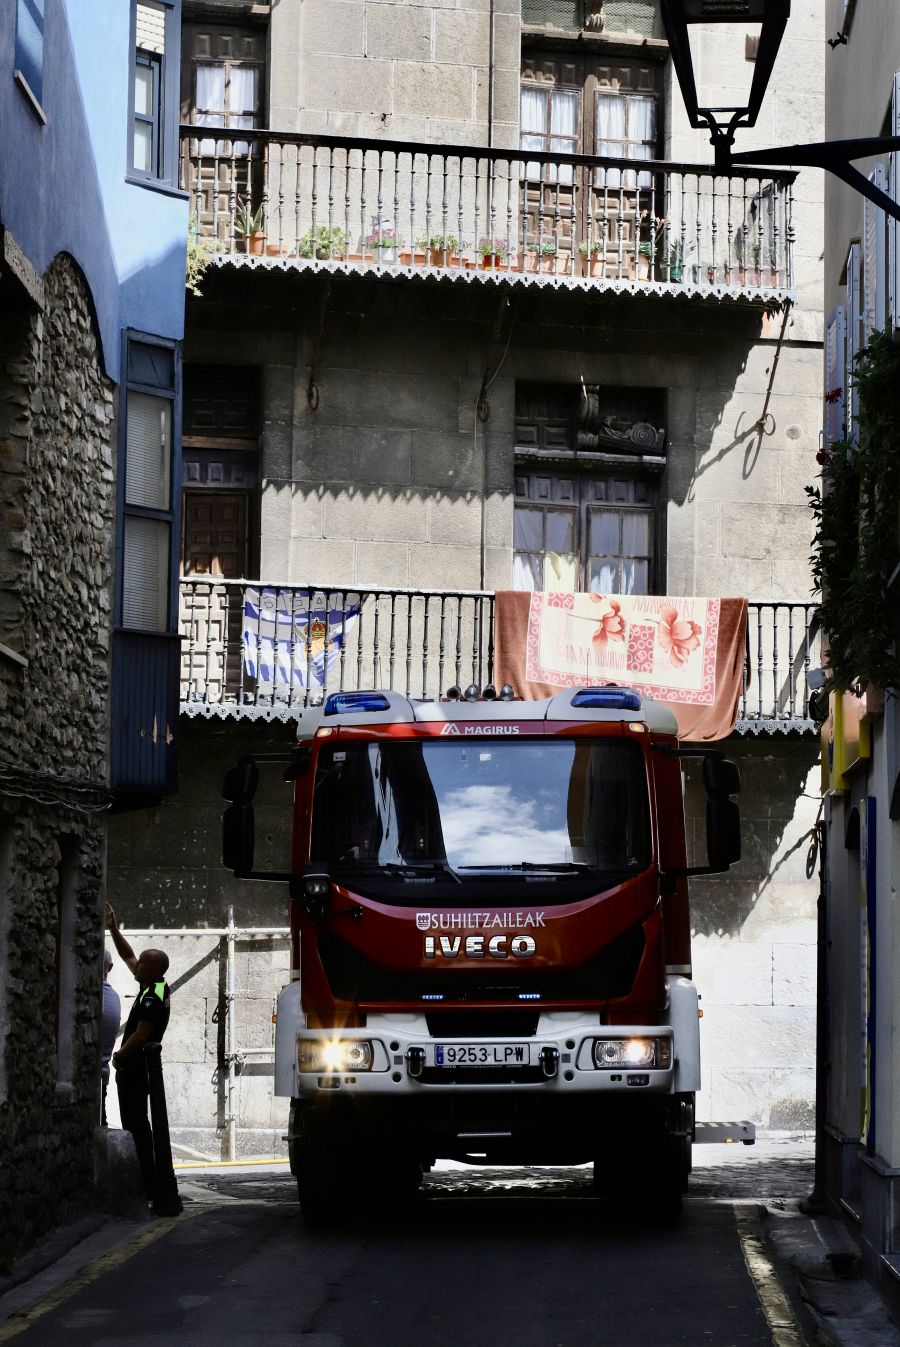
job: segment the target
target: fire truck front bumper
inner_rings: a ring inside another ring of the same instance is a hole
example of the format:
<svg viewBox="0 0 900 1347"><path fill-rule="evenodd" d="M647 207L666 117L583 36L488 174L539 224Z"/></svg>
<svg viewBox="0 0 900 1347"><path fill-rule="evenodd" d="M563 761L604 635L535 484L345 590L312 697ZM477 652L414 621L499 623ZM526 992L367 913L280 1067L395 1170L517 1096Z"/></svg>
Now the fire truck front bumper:
<svg viewBox="0 0 900 1347"><path fill-rule="evenodd" d="M514 1090L577 1093L674 1093L676 1069L673 1029L669 1026L567 1026L560 1034L541 1034L526 1039L436 1038L412 1025L371 1025L366 1030L330 1031L302 1030L297 1036L293 1097L320 1096L324 1091L396 1098L441 1092Z"/></svg>

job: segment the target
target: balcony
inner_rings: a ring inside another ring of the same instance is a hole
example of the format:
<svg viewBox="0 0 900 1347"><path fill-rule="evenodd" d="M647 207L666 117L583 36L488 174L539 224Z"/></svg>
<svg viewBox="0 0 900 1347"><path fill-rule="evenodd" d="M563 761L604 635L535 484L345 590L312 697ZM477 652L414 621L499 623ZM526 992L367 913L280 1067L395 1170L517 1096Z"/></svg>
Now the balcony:
<svg viewBox="0 0 900 1347"><path fill-rule="evenodd" d="M615 158L243 130L238 141L216 127L181 127L181 185L189 195L191 224L208 243L216 265L416 277L424 279L751 300L766 305L789 297L793 283L792 173L747 169L718 176L710 166Z"/></svg>
<svg viewBox="0 0 900 1347"><path fill-rule="evenodd" d="M415 698L438 696L452 685L482 687L492 681L494 595L490 592L289 586L249 580L232 581L194 578L181 580L180 630L182 634L181 713L190 717L289 720L333 691L388 686ZM749 603L745 668L736 729L740 734L818 733L810 712L805 672L821 663L815 604L802 602Z"/></svg>

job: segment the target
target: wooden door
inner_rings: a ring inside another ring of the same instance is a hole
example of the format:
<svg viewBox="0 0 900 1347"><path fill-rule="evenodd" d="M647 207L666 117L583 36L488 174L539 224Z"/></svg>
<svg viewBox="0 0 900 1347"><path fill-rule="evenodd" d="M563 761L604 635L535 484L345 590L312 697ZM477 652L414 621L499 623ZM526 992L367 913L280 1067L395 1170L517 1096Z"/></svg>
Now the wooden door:
<svg viewBox="0 0 900 1347"><path fill-rule="evenodd" d="M259 207L262 193L262 154L252 140L240 139L240 133L263 125L265 70L265 29L200 23L186 23L183 27L182 52L182 121L219 130L191 143L193 180L191 186L201 202L199 223L203 233L224 238L231 229L231 211L245 205L251 213Z"/></svg>
<svg viewBox="0 0 900 1347"><path fill-rule="evenodd" d="M656 158L661 138L660 109L661 67L652 63L608 61L560 53L528 53L523 58L520 124L520 149L554 153L576 153L638 160ZM552 244L562 271L579 270L566 264L579 244L584 255L603 259L610 274L625 274L653 220L663 218L663 188L652 173L636 169L588 169L562 165L539 166L536 162L525 166L522 209L526 248L548 252Z"/></svg>
<svg viewBox="0 0 900 1347"><path fill-rule="evenodd" d="M189 633L182 650L182 683L194 694L211 701L234 700L242 689L242 628L243 590L241 586L203 586L182 589L182 631ZM238 579L246 575L248 548L248 492L187 491L184 496L182 575Z"/></svg>

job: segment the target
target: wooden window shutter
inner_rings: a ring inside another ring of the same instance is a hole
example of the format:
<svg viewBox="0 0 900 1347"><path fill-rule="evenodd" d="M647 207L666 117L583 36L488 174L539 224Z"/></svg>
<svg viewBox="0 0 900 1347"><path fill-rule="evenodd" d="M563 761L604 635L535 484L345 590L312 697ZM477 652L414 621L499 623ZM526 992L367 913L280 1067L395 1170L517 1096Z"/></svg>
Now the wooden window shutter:
<svg viewBox="0 0 900 1347"><path fill-rule="evenodd" d="M838 305L829 316L826 326L825 353L825 391L827 395L839 390L840 396L825 404L825 433L826 445L831 445L844 436L846 358L845 353L845 310L843 305Z"/></svg>

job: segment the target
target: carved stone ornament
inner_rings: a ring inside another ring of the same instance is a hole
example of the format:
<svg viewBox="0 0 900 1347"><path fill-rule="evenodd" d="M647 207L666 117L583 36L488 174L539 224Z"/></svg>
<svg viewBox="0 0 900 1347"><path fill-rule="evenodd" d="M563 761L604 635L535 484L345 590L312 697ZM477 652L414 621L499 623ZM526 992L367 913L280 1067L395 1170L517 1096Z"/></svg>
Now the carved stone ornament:
<svg viewBox="0 0 900 1347"><path fill-rule="evenodd" d="M603 31L604 25L603 7L602 0L585 0L583 26L585 30L599 33Z"/></svg>
<svg viewBox="0 0 900 1347"><path fill-rule="evenodd" d="M578 449L593 450L608 446L639 453L662 454L665 448L666 434L664 427L658 428L646 421L632 421L601 412L599 387L582 387L576 443Z"/></svg>

